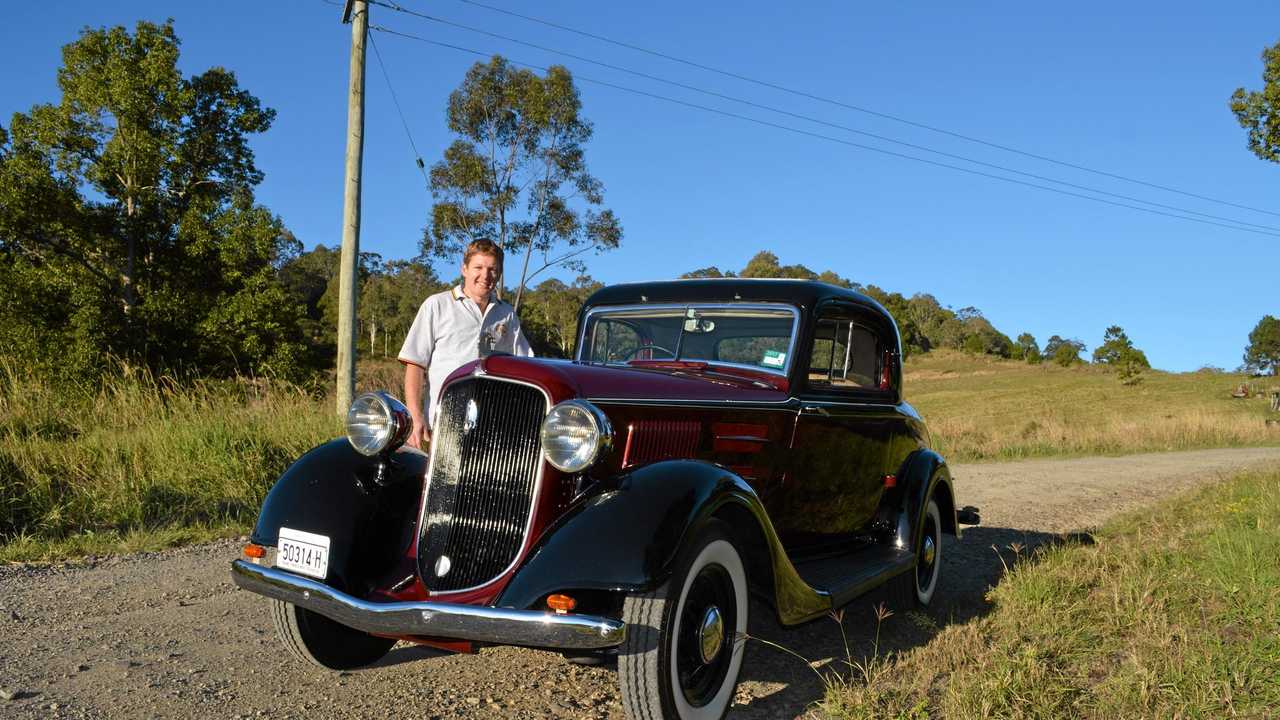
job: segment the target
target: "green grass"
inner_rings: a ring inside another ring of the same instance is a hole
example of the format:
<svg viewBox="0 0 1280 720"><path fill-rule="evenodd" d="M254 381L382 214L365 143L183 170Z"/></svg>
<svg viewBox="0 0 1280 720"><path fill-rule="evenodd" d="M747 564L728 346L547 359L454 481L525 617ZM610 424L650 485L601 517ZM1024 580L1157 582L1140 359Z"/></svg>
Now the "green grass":
<svg viewBox="0 0 1280 720"><path fill-rule="evenodd" d="M820 709L826 716L859 720L874 718L1272 718L1280 707L1280 561L1280 472L1245 474L1114 522L1096 534L1096 545L1058 545L1022 558L988 595L994 606L990 614L966 624L947 627L927 644L892 658L881 658L831 683Z"/></svg>
<svg viewBox="0 0 1280 720"><path fill-rule="evenodd" d="M1280 445L1280 424L1266 425L1270 404L1262 398L1234 399L1230 393L1242 382L1251 382L1258 390L1280 389L1280 378L1249 378L1236 374L1209 372L1183 373L1145 372L1139 384L1128 387L1102 368L1083 366L1065 368L1049 363L1037 365L949 351L937 351L907 361L904 382L905 397L923 414L937 449L951 461L996 460L1051 456L1114 455L1140 452L1223 447Z"/></svg>
<svg viewBox="0 0 1280 720"><path fill-rule="evenodd" d="M124 366L99 389L66 388L25 374L10 366L0 366L0 560L48 560L69 555L151 548L245 531L256 517L261 502L276 477L302 452L341 432L340 424L326 403L298 389L262 381L199 382L184 386Z"/></svg>

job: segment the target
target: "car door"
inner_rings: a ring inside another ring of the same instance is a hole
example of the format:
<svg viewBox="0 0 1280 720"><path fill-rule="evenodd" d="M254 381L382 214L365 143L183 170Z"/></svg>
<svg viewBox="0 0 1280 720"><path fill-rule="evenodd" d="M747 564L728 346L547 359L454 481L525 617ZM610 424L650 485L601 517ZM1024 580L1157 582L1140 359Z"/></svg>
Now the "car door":
<svg viewBox="0 0 1280 720"><path fill-rule="evenodd" d="M884 364L888 362L885 344L881 342L883 318L851 303L831 302L819 307L809 329L807 354L800 357L809 364L797 394L801 402L791 449L791 467L780 507L779 532L790 550L816 549L857 538L874 518L883 491L889 448L899 419L888 384Z"/></svg>

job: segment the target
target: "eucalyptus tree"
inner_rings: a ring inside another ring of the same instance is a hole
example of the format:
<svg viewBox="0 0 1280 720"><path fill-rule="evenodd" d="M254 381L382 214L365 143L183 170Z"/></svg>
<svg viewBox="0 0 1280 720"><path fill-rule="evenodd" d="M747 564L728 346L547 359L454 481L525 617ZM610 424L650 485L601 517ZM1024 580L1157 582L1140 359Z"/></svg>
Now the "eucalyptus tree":
<svg viewBox="0 0 1280 720"><path fill-rule="evenodd" d="M617 248L623 236L621 225L612 210L602 208L604 185L587 170L584 145L594 133L591 123L582 116L580 96L568 69L552 65L544 76L516 66L496 55L488 63L475 63L447 102L448 128L458 136L430 170L430 186L435 200L423 241L423 254L456 262L467 242L487 237L520 257L520 273L515 302L517 310L526 285L541 272L559 266L584 271L583 254Z"/></svg>

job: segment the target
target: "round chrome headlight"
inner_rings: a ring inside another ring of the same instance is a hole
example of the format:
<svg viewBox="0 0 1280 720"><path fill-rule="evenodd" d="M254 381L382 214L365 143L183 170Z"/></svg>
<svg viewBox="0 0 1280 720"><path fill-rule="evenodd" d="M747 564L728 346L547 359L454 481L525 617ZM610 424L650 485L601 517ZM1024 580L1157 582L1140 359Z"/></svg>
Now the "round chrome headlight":
<svg viewBox="0 0 1280 720"><path fill-rule="evenodd" d="M567 400L556 405L549 411L542 424L541 439L543 453L548 462L561 471L573 473L579 472L589 467L612 445L613 433L607 418L597 407L584 400Z"/></svg>
<svg viewBox="0 0 1280 720"><path fill-rule="evenodd" d="M347 439L356 451L367 456L374 456L385 451L395 450L403 443L412 427L412 419L405 406L385 391L363 393L356 397L349 409L346 420Z"/></svg>

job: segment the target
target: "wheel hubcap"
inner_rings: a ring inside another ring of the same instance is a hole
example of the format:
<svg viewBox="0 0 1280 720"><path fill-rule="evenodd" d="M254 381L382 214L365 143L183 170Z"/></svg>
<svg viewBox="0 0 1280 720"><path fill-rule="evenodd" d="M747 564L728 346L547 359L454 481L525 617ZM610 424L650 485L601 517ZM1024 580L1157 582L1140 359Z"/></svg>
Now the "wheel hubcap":
<svg viewBox="0 0 1280 720"><path fill-rule="evenodd" d="M922 553L922 561L928 566L932 566L935 560L936 554L936 546L934 538L931 536L927 536L924 541Z"/></svg>
<svg viewBox="0 0 1280 720"><path fill-rule="evenodd" d="M674 670L682 694L689 705L696 708L704 706L716 696L724 681L734 654L729 651L738 620L734 586L728 572L721 566L713 564L703 567L692 581L687 594L675 634L678 639Z"/></svg>
<svg viewBox="0 0 1280 720"><path fill-rule="evenodd" d="M723 620L719 609L713 605L708 608L701 624L699 642L701 659L704 664L709 664L715 659L723 644Z"/></svg>

